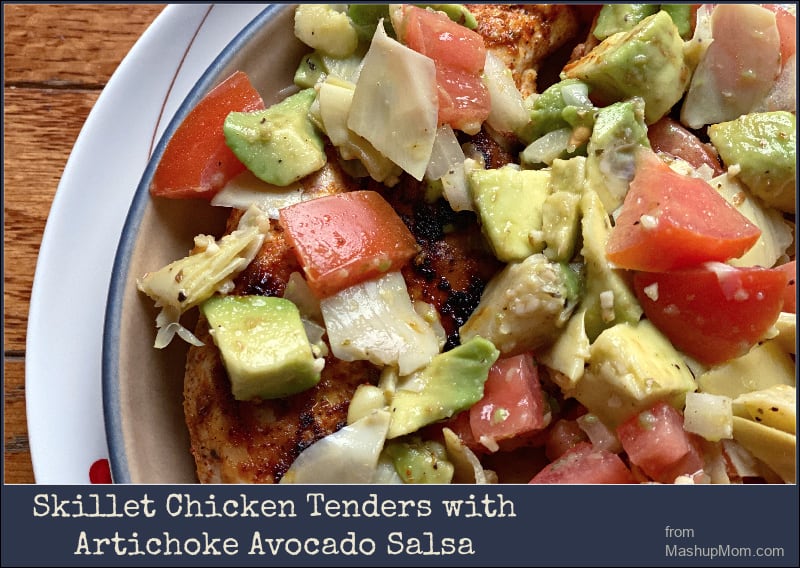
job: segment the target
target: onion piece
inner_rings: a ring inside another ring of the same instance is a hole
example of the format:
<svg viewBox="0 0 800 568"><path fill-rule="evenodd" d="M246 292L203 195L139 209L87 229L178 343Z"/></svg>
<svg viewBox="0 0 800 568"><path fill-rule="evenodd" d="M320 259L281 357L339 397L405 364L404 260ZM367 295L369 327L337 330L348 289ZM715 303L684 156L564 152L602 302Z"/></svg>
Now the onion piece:
<svg viewBox="0 0 800 568"><path fill-rule="evenodd" d="M511 72L502 60L491 51L487 51L484 69L484 82L490 95L491 107L487 122L493 129L503 133L516 133L523 129L530 121L530 114L526 108L522 96L513 79Z"/></svg>
<svg viewBox="0 0 800 568"><path fill-rule="evenodd" d="M317 441L300 454L283 477L280 483L310 483L319 484L332 483L341 484L370 483L376 475L379 457L383 448L391 419L389 410L375 410L363 418Z"/></svg>
<svg viewBox="0 0 800 568"><path fill-rule="evenodd" d="M547 133L535 140L524 149L520 156L523 163L532 165L545 164L549 165L566 151L570 148L570 142L572 138L572 129L564 127Z"/></svg>
<svg viewBox="0 0 800 568"><path fill-rule="evenodd" d="M684 415L684 430L699 435L709 441L716 442L722 439L731 439L733 435L733 422L732 399L726 396L697 392L688 392L686 396Z"/></svg>
<svg viewBox="0 0 800 568"><path fill-rule="evenodd" d="M579 426L586 434L594 447L614 453L618 453L622 451L622 446L614 431L610 429L595 415L591 413L587 413L577 418L577 422Z"/></svg>

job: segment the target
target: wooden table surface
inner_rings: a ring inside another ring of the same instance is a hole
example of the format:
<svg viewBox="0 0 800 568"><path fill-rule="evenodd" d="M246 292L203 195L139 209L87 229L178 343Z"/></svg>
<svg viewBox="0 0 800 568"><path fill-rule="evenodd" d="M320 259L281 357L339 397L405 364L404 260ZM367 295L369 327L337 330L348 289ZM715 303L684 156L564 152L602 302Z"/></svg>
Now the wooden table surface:
<svg viewBox="0 0 800 568"><path fill-rule="evenodd" d="M79 131L105 85L123 58L163 8L164 4L70 4L66 5L4 4L4 180L4 445L5 483L34 483L27 429L25 405L25 348L28 312L37 256L44 228L61 175Z"/></svg>

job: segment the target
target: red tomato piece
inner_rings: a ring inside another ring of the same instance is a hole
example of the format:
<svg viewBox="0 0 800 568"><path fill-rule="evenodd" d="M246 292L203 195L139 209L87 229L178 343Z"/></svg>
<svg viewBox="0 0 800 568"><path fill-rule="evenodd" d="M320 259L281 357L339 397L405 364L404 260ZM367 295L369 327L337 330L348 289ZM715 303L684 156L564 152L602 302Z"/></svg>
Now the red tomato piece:
<svg viewBox="0 0 800 568"><path fill-rule="evenodd" d="M408 47L432 59L435 63L439 96L439 124L448 124L455 128L476 133L481 124L488 116L491 107L488 91L481 78L486 56L486 49L481 35L453 21L442 13L407 5L404 15L404 35L403 40Z"/></svg>
<svg viewBox="0 0 800 568"><path fill-rule="evenodd" d="M620 268L657 272L692 266L708 261L723 261L740 256L753 246L761 234L760 230L730 204L704 180L682 175L672 170L654 152L642 151L637 162L637 169L615 225L610 233L606 248L607 259Z"/></svg>
<svg viewBox="0 0 800 568"><path fill-rule="evenodd" d="M588 442L588 437L575 420L560 419L553 424L548 430L548 435L545 444L545 452L548 459L552 461L556 460L577 444Z"/></svg>
<svg viewBox="0 0 800 568"><path fill-rule="evenodd" d="M781 311L788 278L784 270L756 267L735 267L718 263L710 263L698 268L662 273L635 273L633 281L635 292L648 319L680 350L704 364L713 365L745 354L773 325Z"/></svg>
<svg viewBox="0 0 800 568"><path fill-rule="evenodd" d="M787 286L784 292L783 304L782 311L792 313L796 313L796 282L797 276L796 261L792 261L776 267L774 268L786 272L788 279Z"/></svg>
<svg viewBox="0 0 800 568"><path fill-rule="evenodd" d="M647 135L652 148L655 152L662 152L684 160L697 169L705 163L712 168L715 176L720 175L724 172L717 154L711 145L701 142L699 138L684 127L678 122L668 117L664 117L648 127Z"/></svg>
<svg viewBox="0 0 800 568"><path fill-rule="evenodd" d="M790 57L796 53L796 35L797 27L795 14L788 11L785 5L765 4L763 7L775 12L776 22L780 38L780 43L781 59L782 65L785 65Z"/></svg>
<svg viewBox="0 0 800 568"><path fill-rule="evenodd" d="M327 297L345 288L391 271L399 270L417 251L416 241L406 225L387 201L375 191L353 191L317 198L280 209L280 221L289 243L295 250L312 292L319 298Z"/></svg>
<svg viewBox="0 0 800 568"><path fill-rule="evenodd" d="M210 199L235 176L244 171L245 167L226 144L223 132L223 125L228 113L235 111L247 112L264 109L264 102L244 72L236 71L224 81L205 95L180 124L167 145L154 174L149 190L153 196L176 198L197 198Z"/></svg>
<svg viewBox="0 0 800 568"><path fill-rule="evenodd" d="M527 353L500 359L492 365L484 386L483 398L470 408L470 426L475 440L497 441L509 439L535 432L545 427L545 413L546 405L537 370L532 354Z"/></svg>
<svg viewBox="0 0 800 568"><path fill-rule="evenodd" d="M617 433L624 450L631 462L642 470L650 479L663 483L671 483L680 475L693 475L703 468L704 462L701 454L693 437L683 429L683 416L679 411L667 403L660 400L651 408L633 416L617 427Z"/></svg>
<svg viewBox="0 0 800 568"><path fill-rule="evenodd" d="M619 456L608 451L595 449L590 443L584 442L576 445L563 454L560 458L546 466L530 480L530 484L622 484L635 483L631 472Z"/></svg>

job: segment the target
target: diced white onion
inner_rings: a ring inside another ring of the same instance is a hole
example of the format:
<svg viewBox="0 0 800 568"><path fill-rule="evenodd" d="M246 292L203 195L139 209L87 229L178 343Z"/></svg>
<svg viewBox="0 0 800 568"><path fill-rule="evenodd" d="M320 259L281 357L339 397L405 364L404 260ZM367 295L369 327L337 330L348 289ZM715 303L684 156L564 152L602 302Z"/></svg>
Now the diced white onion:
<svg viewBox="0 0 800 568"><path fill-rule="evenodd" d="M572 135L572 130L569 128L563 128L549 132L531 143L525 148L521 154L522 161L529 164L544 164L551 165L553 161L569 148Z"/></svg>
<svg viewBox="0 0 800 568"><path fill-rule="evenodd" d="M621 443L615 433L610 429L595 415L590 412L579 417L576 421L583 432L585 432L592 444L597 448L606 450L613 453L619 453L622 449Z"/></svg>
<svg viewBox="0 0 800 568"><path fill-rule="evenodd" d="M432 180L438 180L449 171L457 165L462 165L466 157L451 126L446 124L439 127L435 138L429 162L426 171L426 176Z"/></svg>
<svg viewBox="0 0 800 568"><path fill-rule="evenodd" d="M686 396L684 415L684 429L688 432L695 433L712 442L716 442L722 439L730 439L733 435L733 425L732 400L725 396L699 392L688 392Z"/></svg>
<svg viewBox="0 0 800 568"><path fill-rule="evenodd" d="M530 115L523 102L523 98L514 81L510 71L503 61L491 51L487 51L484 69L484 82L490 95L491 107L487 122L495 130L505 133L515 133L522 129L530 120Z"/></svg>

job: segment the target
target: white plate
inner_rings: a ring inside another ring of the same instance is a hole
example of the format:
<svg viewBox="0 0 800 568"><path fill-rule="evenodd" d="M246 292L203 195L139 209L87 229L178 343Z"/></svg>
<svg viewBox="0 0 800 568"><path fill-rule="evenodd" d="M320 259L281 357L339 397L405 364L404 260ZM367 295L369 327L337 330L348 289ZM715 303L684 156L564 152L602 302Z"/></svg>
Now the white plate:
<svg viewBox="0 0 800 568"><path fill-rule="evenodd" d="M132 48L104 89L79 135L60 181L42 240L32 292L26 346L26 395L29 436L35 481L44 484L89 484L89 470L94 461L108 458L102 403L101 356L106 298L118 240L135 191L154 146L185 97L214 59L239 31L265 8L265 4L169 5Z"/></svg>

